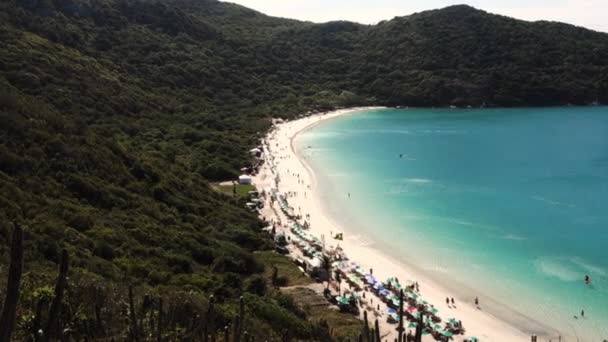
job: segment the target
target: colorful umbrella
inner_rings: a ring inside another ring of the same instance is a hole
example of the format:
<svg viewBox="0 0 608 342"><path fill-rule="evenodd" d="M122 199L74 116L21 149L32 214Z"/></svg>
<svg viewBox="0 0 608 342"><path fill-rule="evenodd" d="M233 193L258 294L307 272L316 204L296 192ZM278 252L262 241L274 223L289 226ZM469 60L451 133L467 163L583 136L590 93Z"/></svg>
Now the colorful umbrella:
<svg viewBox="0 0 608 342"><path fill-rule="evenodd" d="M445 330L443 330L439 332L442 335L448 337L452 337L453 335L453 333L449 331Z"/></svg>
<svg viewBox="0 0 608 342"><path fill-rule="evenodd" d="M339 304L349 304L349 301L347 297L337 296L336 299Z"/></svg>
<svg viewBox="0 0 608 342"><path fill-rule="evenodd" d="M414 292L407 292L407 296L411 298L416 299L419 297L419 294L418 294Z"/></svg>

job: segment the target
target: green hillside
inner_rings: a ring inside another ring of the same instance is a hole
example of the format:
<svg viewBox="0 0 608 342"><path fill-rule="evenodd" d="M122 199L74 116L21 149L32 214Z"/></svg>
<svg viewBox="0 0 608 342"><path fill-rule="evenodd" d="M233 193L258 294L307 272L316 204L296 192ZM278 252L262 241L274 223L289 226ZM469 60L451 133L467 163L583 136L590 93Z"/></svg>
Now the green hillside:
<svg viewBox="0 0 608 342"><path fill-rule="evenodd" d="M208 0L133 1L129 0L12 0L0 2L0 291L4 291L13 223L25 226L25 267L17 337L24 340L31 336L38 305L48 307L62 249L70 254L70 285L61 320L80 334L91 330L90 337L125 337L126 288L132 284L143 307L146 299L161 296L177 308L189 304L172 319L182 325L207 307L207 298L213 293L217 305L216 326L223 326L237 311L239 296L245 292L248 310L258 313L247 320L256 336L283 336L286 330L299 339L326 339L330 329L298 310L289 299L266 287L268 265L253 252L272 249L272 243L259 230L264 224L243 207L243 202L213 190L209 183L234 178L241 167L250 163L247 152L270 126L270 117L291 117L309 111L356 105L551 105L608 102L608 35L562 24L542 22L531 23L493 15L463 5L401 17L372 26L343 22L316 24L275 18L232 4ZM172 338L185 339L174 326ZM102 297L101 321L96 311Z"/></svg>

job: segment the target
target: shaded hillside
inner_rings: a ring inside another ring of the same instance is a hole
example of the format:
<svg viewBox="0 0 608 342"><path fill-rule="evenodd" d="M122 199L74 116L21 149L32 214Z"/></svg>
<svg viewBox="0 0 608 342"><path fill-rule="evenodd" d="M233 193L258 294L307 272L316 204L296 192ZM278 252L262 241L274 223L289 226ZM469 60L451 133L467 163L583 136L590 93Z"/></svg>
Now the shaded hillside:
<svg viewBox="0 0 608 342"><path fill-rule="evenodd" d="M564 24L540 22L532 23L494 15L465 6L454 6L445 9L426 12L385 22L370 30L366 38L366 63L377 64L381 75L370 87L363 86L369 92L380 94L396 103L441 104L453 103L478 105L484 102L497 105L545 105L574 103L581 104L593 102L598 99L607 100L608 54L608 35ZM389 77L389 82L383 77Z"/></svg>
<svg viewBox="0 0 608 342"><path fill-rule="evenodd" d="M55 276L62 248L71 256L71 278L83 292L72 292L65 302L91 306L89 289L103 288L115 311L106 315L120 321L126 283L138 285L147 293L185 295L199 311L210 294L214 294L223 315L218 315L218 326L234 313L238 296L245 291L252 310L265 313L252 323L261 337L287 329L300 339L326 337L325 327L302 320L304 316L286 299L267 292L262 275L266 266L252 252L271 248L271 242L259 232L263 224L243 208L243 203L210 190L209 182L230 179L250 160L246 152L263 135L273 116L291 117L309 110L368 104L407 105L527 105L608 102L608 35L557 23L530 23L492 15L462 5L396 19L373 26L342 22L315 24L269 17L240 6L209 0L130 1L126 0L13 0L0 2L0 255L4 266L7 262L12 221L25 225L25 285L22 338L38 299L44 297ZM124 332L117 322L116 337Z"/></svg>

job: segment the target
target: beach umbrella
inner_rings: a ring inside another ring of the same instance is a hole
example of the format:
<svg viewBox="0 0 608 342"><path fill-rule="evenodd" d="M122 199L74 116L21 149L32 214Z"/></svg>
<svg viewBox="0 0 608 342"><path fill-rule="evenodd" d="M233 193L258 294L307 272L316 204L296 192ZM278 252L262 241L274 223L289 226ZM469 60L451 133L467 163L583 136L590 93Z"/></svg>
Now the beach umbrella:
<svg viewBox="0 0 608 342"><path fill-rule="evenodd" d="M448 337L452 337L453 335L453 333L449 331L445 330L443 330L439 332L442 335Z"/></svg>
<svg viewBox="0 0 608 342"><path fill-rule="evenodd" d="M349 304L349 301L347 297L339 296L337 296L336 299L339 304Z"/></svg>
<svg viewBox="0 0 608 342"><path fill-rule="evenodd" d="M413 328L417 327L417 323L415 322L409 322L408 327L409 328Z"/></svg>
<svg viewBox="0 0 608 342"><path fill-rule="evenodd" d="M421 314L419 313L421 312L415 311L417 312L413 312L412 315L414 318L419 318Z"/></svg>
<svg viewBox="0 0 608 342"><path fill-rule="evenodd" d="M439 310L433 307L433 308L430 309L430 312L435 314L438 313Z"/></svg>
<svg viewBox="0 0 608 342"><path fill-rule="evenodd" d="M427 335L430 334L430 331L426 329L423 329L422 333L423 335Z"/></svg>
<svg viewBox="0 0 608 342"><path fill-rule="evenodd" d="M395 309L391 308L387 308L386 311L388 314L396 314L397 311Z"/></svg>
<svg viewBox="0 0 608 342"><path fill-rule="evenodd" d="M476 337L470 337L466 339L469 341L472 342L479 342L479 339Z"/></svg>
<svg viewBox="0 0 608 342"><path fill-rule="evenodd" d="M455 318L450 318L446 321L451 324L454 325L458 322L457 321Z"/></svg>
<svg viewBox="0 0 608 342"><path fill-rule="evenodd" d="M431 327L433 327L433 329L438 331L442 328L441 325L437 324L435 324Z"/></svg>
<svg viewBox="0 0 608 342"><path fill-rule="evenodd" d="M384 289L380 291L380 294L385 297L387 297L391 295L391 292L385 289Z"/></svg>

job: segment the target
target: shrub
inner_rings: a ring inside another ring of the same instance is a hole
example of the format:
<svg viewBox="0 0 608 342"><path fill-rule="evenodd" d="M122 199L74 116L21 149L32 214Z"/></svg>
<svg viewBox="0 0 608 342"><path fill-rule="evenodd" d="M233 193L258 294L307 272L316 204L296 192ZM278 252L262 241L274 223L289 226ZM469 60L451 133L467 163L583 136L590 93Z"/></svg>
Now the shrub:
<svg viewBox="0 0 608 342"><path fill-rule="evenodd" d="M167 257L167 265L171 268L172 272L176 274L183 273L192 273L192 266L189 259L184 256L178 255L171 255Z"/></svg>
<svg viewBox="0 0 608 342"><path fill-rule="evenodd" d="M202 247L192 251L192 256L195 261L200 264L204 265L208 265L212 263L215 257L215 253L214 250L208 247Z"/></svg>
<svg viewBox="0 0 608 342"><path fill-rule="evenodd" d="M115 257L114 248L109 244L103 241L99 241L95 243L95 247L93 251L93 254L102 258L106 260L111 260Z"/></svg>
<svg viewBox="0 0 608 342"><path fill-rule="evenodd" d="M199 168L199 174L211 181L223 181L235 179L239 176L232 167L226 163L221 161L212 161L212 162Z"/></svg>
<svg viewBox="0 0 608 342"><path fill-rule="evenodd" d="M266 285L267 287L266 281L262 276L258 275L253 275L252 277L248 279L246 285L246 289L248 292L256 294L262 296L266 294Z"/></svg>

